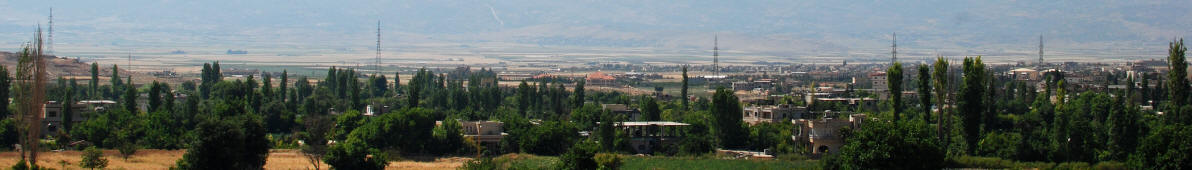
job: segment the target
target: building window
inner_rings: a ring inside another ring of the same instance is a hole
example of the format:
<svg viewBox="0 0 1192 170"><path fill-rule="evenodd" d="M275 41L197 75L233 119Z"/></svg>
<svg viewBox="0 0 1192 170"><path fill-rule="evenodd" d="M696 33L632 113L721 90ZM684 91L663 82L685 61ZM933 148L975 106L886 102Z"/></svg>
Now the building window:
<svg viewBox="0 0 1192 170"><path fill-rule="evenodd" d="M57 117L58 115L56 111L49 111L47 115L46 114L47 119L49 117Z"/></svg>

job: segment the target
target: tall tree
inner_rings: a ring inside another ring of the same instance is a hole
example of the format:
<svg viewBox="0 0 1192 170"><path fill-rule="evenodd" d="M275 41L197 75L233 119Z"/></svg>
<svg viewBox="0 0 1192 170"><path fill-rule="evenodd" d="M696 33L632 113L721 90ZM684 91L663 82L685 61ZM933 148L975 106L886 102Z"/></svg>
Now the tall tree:
<svg viewBox="0 0 1192 170"><path fill-rule="evenodd" d="M936 102L938 106L948 106L947 100L949 92L948 87L948 68L949 70L948 62L942 57L938 57L934 63L932 76L933 80L933 87L935 88ZM950 120L951 116L946 114L947 112L943 107L939 107L941 108L936 120L937 128L937 137L942 141L945 146L949 144L945 134L947 134L944 128L951 127L948 123Z"/></svg>
<svg viewBox="0 0 1192 170"><path fill-rule="evenodd" d="M640 108L642 115L642 121L661 121L661 112L662 112L657 100L652 97L647 95L642 95L640 101L641 101Z"/></svg>
<svg viewBox="0 0 1192 170"><path fill-rule="evenodd" d="M410 108L417 108L421 99L420 97L422 89L422 87L426 85L431 78L432 80L432 75L427 72L425 68L421 68L408 84L407 101L408 102L407 107Z"/></svg>
<svg viewBox="0 0 1192 170"><path fill-rule="evenodd" d="M205 62L201 71L201 81L199 86L199 90L200 98L207 99L210 95L210 89L213 85L215 80L212 75L215 73L212 70L211 64Z"/></svg>
<svg viewBox="0 0 1192 170"><path fill-rule="evenodd" d="M326 87L333 92L338 91L337 88L339 78L337 77L338 72L336 68L333 66L329 67L329 68L325 78L319 85L322 87Z"/></svg>
<svg viewBox="0 0 1192 170"><path fill-rule="evenodd" d="M272 83L272 76L271 74L266 72L267 73L262 73L263 75L262 81L262 85L260 90L262 95L263 95L264 99L269 100L276 98L278 96L274 96L273 92Z"/></svg>
<svg viewBox="0 0 1192 170"><path fill-rule="evenodd" d="M217 82L221 81L223 77L222 70L220 66L219 61L214 61L212 64L212 74L213 82Z"/></svg>
<svg viewBox="0 0 1192 170"><path fill-rule="evenodd" d="M349 75L348 81L347 88L350 88L345 92L350 94L346 95L349 99L349 109L360 109L364 107L363 100L361 96L361 87L360 82L355 71L350 69L349 71Z"/></svg>
<svg viewBox="0 0 1192 170"><path fill-rule="evenodd" d="M903 110L902 93L902 85L903 73L902 64L899 62L895 62L892 66L887 69L887 83L889 91L890 96L891 104L893 108L893 117L894 121L898 121L900 119L900 115Z"/></svg>
<svg viewBox="0 0 1192 170"><path fill-rule="evenodd" d="M517 108L518 106L518 112L524 116L528 111L533 103L534 89L523 79L518 86L517 98L518 102Z"/></svg>
<svg viewBox="0 0 1192 170"><path fill-rule="evenodd" d="M685 110L689 108L688 93L689 82L688 73L688 66L683 64L682 68L682 72L681 83L682 85L680 93L681 107L682 105L683 110Z"/></svg>
<svg viewBox="0 0 1192 170"><path fill-rule="evenodd" d="M372 92L372 96L378 97L382 96L387 93L389 89L388 80L386 76L384 75L374 75L375 79L373 79L371 83L373 91Z"/></svg>
<svg viewBox="0 0 1192 170"><path fill-rule="evenodd" d="M402 75L401 71L395 71L395 73L393 73L393 92L401 93L402 87Z"/></svg>
<svg viewBox="0 0 1192 170"><path fill-rule="evenodd" d="M741 114L742 110L739 99L733 93L732 89L726 89L723 87L718 87L713 97L712 105L712 110L715 120L717 136L718 136L721 142L721 146L728 148L735 148L744 147L746 143L741 139L746 139L748 134L743 128L741 122L742 118Z"/></svg>
<svg viewBox="0 0 1192 170"><path fill-rule="evenodd" d="M575 86L574 92L572 106L576 108L582 107L584 105L585 99L585 87L586 81L584 80L580 80L580 81L576 83L576 88Z"/></svg>
<svg viewBox="0 0 1192 170"><path fill-rule="evenodd" d="M277 98L278 100L285 101L286 98L287 100L287 93L289 92L287 88L288 82L288 71L284 69L283 70L283 71L280 79L278 91L279 92L279 96Z"/></svg>
<svg viewBox="0 0 1192 170"><path fill-rule="evenodd" d="M98 99L99 95L98 87L99 87L98 83L99 73L99 68L97 63L93 62L91 65L91 78L89 81L89 91L88 91L90 100L91 99Z"/></svg>
<svg viewBox="0 0 1192 170"><path fill-rule="evenodd" d="M985 74L985 67L980 56L973 58L965 58L963 65L963 82L961 89L959 107L963 115L963 124L965 135L969 148L969 153L975 153L977 141L981 138L981 121L986 109L983 102L985 97L986 83Z"/></svg>
<svg viewBox="0 0 1192 170"><path fill-rule="evenodd" d="M11 114L9 109L10 101L11 78L7 68L0 64L0 119L7 118Z"/></svg>
<svg viewBox="0 0 1192 170"><path fill-rule="evenodd" d="M308 78L305 76L300 76L298 80L294 82L295 93L296 99L300 100L301 101L296 101L296 103L300 103L304 100L309 96L313 94L314 89L310 83Z"/></svg>
<svg viewBox="0 0 1192 170"><path fill-rule="evenodd" d="M17 111L21 115L17 117L17 121L26 125L23 130L20 130L22 146L21 150L22 160L27 160L31 163L36 164L38 156L39 146L38 142L41 135L41 122L44 112L43 108L46 100L46 81L47 83L45 56L43 52L43 45L40 30L39 30L33 42L27 43L19 54L16 69L16 75L13 79L18 82L13 88L16 93L13 97L16 101Z"/></svg>
<svg viewBox="0 0 1192 170"><path fill-rule="evenodd" d="M321 161L327 150L327 145L329 132L334 127L335 123L329 116L312 116L303 119L304 131L298 136L308 144L301 146L302 153L315 168L313 169L319 170L322 163Z"/></svg>
<svg viewBox="0 0 1192 170"><path fill-rule="evenodd" d="M153 112L158 110L161 106L162 105L161 100L161 92L162 88L159 83L155 80L150 85L147 102L148 104L148 108L147 112Z"/></svg>
<svg viewBox="0 0 1192 170"><path fill-rule="evenodd" d="M123 90L121 89L123 85L122 79L119 75L119 70L118 65L114 64L112 68L111 81L111 86L116 90Z"/></svg>
<svg viewBox="0 0 1192 170"><path fill-rule="evenodd" d="M918 94L922 108L922 117L924 122L931 122L932 99L931 98L931 81L930 68L925 64L920 64L918 67Z"/></svg>
<svg viewBox="0 0 1192 170"><path fill-rule="evenodd" d="M137 104L136 100L137 96L137 92L135 87L128 87L130 88L125 88L125 92L123 96L122 96L124 108L125 109L131 113L135 114L138 113L137 110Z"/></svg>
<svg viewBox="0 0 1192 170"><path fill-rule="evenodd" d="M1192 116L1188 116L1184 111L1183 107L1189 106L1188 100L1190 91L1187 69L1188 65L1185 55L1186 48L1183 44L1182 38L1180 39L1169 43L1168 59L1170 71L1168 74L1168 88L1170 88L1169 95L1171 102L1171 106L1175 107L1168 112L1173 113L1170 119L1182 123L1189 123L1187 118Z"/></svg>

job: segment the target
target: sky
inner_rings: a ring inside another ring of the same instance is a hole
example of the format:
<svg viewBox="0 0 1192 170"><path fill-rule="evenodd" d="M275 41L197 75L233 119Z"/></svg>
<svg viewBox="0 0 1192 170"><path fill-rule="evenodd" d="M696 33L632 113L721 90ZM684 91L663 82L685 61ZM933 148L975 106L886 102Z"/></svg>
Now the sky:
<svg viewBox="0 0 1192 170"><path fill-rule="evenodd" d="M928 51L949 51L953 56L993 51L1013 54L1036 50L1040 35L1053 50L1077 53L1092 51L1125 51L1121 55L1160 55L1170 40L1192 34L1192 2L1184 0L1082 0L1030 1L904 0L810 1L788 0L730 1L714 0L660 1L620 0L424 0L402 1L360 0L333 1L295 0L127 0L105 1L77 0L0 0L0 50L11 51L27 40L38 25L46 26L51 7L54 11L55 43L62 46L85 45L115 48L155 47L164 48L206 47L315 48L367 48L375 43L377 24L380 20L385 42L398 45L441 44L473 45L482 44L515 44L545 47L638 48L681 50L710 48L712 37L720 37L727 49L766 55L861 55L868 52L888 51L893 34L897 33L899 46L912 55L930 55Z"/></svg>

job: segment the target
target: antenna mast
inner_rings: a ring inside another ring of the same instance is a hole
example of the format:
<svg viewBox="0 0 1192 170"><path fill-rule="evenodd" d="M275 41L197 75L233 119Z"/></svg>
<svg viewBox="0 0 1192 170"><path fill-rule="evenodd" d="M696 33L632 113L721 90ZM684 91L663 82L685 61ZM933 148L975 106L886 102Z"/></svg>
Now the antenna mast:
<svg viewBox="0 0 1192 170"><path fill-rule="evenodd" d="M380 75L381 73L380 64L381 66L381 22L379 19L377 22L377 30L376 51L376 56L374 70L376 75Z"/></svg>
<svg viewBox="0 0 1192 170"><path fill-rule="evenodd" d="M719 72L720 72L718 64L718 55L719 57L718 48L718 36L714 36L714 65L713 63L714 70L714 74L715 76L719 76L720 75Z"/></svg>
<svg viewBox="0 0 1192 170"><path fill-rule="evenodd" d="M1039 56L1037 66L1038 68L1042 68L1044 61L1043 57L1044 53L1043 51L1044 47L1043 41L1043 37L1041 34L1039 37Z"/></svg>
<svg viewBox="0 0 1192 170"><path fill-rule="evenodd" d="M892 48L892 55L891 64L894 64L896 61L897 63L897 40L896 33L893 33Z"/></svg>

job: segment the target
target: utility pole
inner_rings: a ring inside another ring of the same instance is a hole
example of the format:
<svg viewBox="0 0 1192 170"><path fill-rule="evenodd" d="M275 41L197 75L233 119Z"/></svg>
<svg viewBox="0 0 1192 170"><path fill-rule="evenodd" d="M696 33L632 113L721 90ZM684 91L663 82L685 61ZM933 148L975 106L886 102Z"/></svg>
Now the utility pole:
<svg viewBox="0 0 1192 170"><path fill-rule="evenodd" d="M892 48L892 56L890 64L893 65L896 61L897 63L897 38L896 33L893 33Z"/></svg>
<svg viewBox="0 0 1192 170"><path fill-rule="evenodd" d="M50 11L49 17L49 21L47 45L48 45L47 50L48 48L47 53L51 55L54 55L53 40L53 10L51 6L49 13Z"/></svg>

